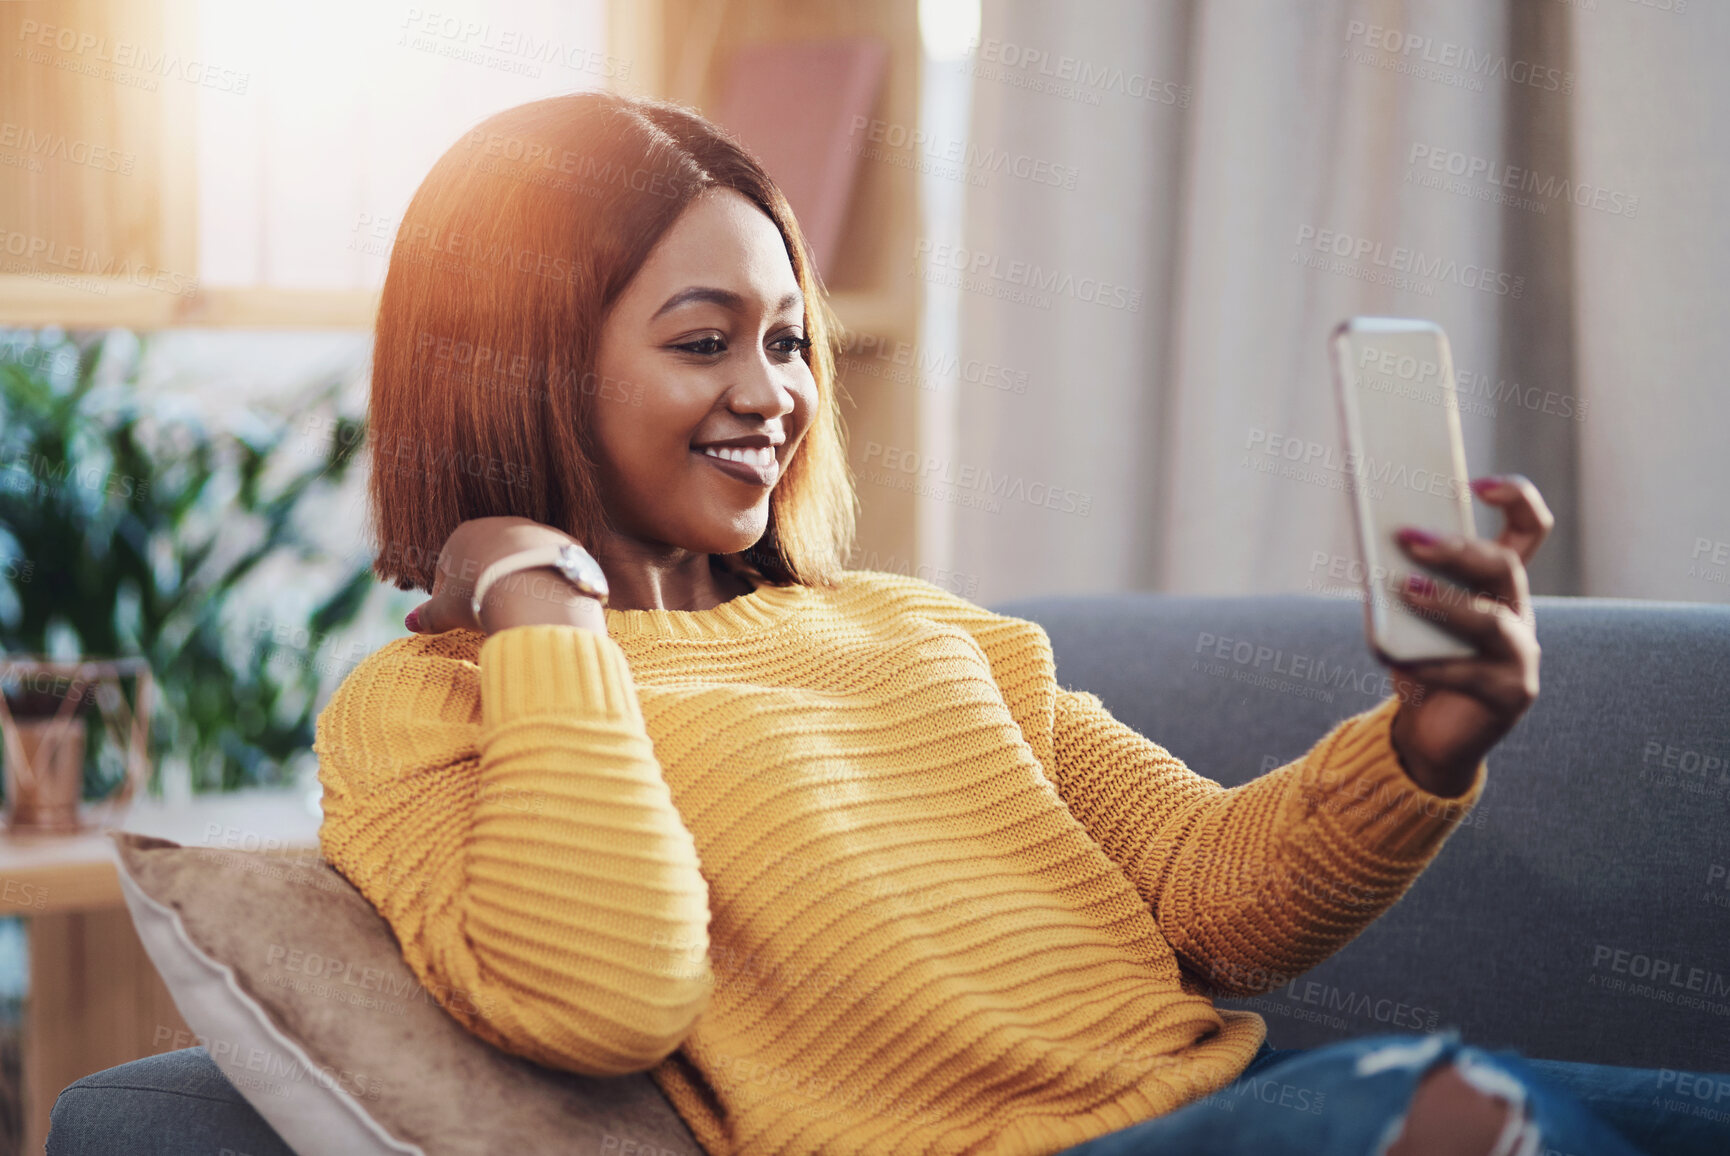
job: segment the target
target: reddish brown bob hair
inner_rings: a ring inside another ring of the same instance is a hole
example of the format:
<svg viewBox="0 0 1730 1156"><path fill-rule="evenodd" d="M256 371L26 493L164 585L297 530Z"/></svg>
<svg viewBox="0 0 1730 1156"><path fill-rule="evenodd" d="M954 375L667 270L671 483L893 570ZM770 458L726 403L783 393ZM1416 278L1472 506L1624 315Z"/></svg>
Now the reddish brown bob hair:
<svg viewBox="0 0 1730 1156"><path fill-rule="evenodd" d="M441 545L461 521L510 514L551 525L592 544L606 522L595 479L594 406L640 401L641 385L600 380L594 369L603 319L666 231L696 197L716 187L735 190L759 206L779 229L805 300L806 355L819 393L812 424L771 495L768 528L741 557L773 584L834 584L852 545L857 505L845 454L834 364L836 327L806 242L784 197L758 162L723 130L684 106L584 91L521 105L484 120L442 156L416 191L397 232L376 321L368 436L372 455L370 514L378 546L373 573L403 589L431 591Z"/></svg>

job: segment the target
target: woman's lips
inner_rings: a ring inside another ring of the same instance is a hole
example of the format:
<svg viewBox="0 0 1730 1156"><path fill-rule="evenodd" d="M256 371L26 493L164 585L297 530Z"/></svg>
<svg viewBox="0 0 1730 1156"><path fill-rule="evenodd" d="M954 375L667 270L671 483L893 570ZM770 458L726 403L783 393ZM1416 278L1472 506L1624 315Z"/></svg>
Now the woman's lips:
<svg viewBox="0 0 1730 1156"><path fill-rule="evenodd" d="M695 454L732 477L753 485L765 487L773 486L778 479L780 468L779 458L772 459L767 466L760 467L753 464L718 457L695 450Z"/></svg>

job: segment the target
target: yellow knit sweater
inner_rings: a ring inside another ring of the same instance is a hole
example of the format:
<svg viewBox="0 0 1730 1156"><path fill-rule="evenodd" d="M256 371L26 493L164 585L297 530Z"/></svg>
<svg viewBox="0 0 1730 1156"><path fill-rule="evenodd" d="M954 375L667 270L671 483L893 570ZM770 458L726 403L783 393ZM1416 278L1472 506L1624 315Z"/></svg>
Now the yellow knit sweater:
<svg viewBox="0 0 1730 1156"><path fill-rule="evenodd" d="M1112 717L1094 695L1060 688L1046 632L905 576L855 570L836 588L765 586L706 611L607 610L607 635L562 625L409 637L386 645L348 677L317 721L325 854L390 921L411 967L470 1031L509 1052L590 1076L648 1071L709 1153L1051 1153L1160 1114L1222 1088L1241 1072L1265 1036L1259 1016L1214 1007L1207 995L1274 988L1344 945L1405 891L1483 789L1483 766L1466 796L1444 801L1415 787L1389 747L1393 699L1336 726L1301 759L1228 791Z"/></svg>

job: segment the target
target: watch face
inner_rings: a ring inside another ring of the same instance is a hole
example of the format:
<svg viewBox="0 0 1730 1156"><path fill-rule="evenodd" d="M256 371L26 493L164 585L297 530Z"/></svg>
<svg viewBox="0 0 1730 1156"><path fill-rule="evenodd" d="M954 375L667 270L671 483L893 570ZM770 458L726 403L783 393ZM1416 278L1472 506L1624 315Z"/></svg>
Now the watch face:
<svg viewBox="0 0 1730 1156"><path fill-rule="evenodd" d="M567 578L586 590L592 590L603 594L608 591L604 574L597 563L589 553L574 545L566 545L560 552L557 567Z"/></svg>

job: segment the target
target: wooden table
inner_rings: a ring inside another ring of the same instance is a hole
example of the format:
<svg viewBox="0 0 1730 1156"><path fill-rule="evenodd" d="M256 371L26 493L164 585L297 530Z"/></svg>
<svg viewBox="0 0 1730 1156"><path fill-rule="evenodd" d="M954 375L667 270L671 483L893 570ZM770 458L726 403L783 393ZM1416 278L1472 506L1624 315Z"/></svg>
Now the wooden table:
<svg viewBox="0 0 1730 1156"><path fill-rule="evenodd" d="M61 836L0 834L0 915L26 916L30 967L23 1045L24 1154L43 1153L53 1101L63 1087L88 1073L185 1045L187 1028L134 933L120 890L114 844L104 833L94 832ZM259 849L266 845L289 847L316 846L320 817L305 792L252 791L199 797L178 806L147 799L136 804L119 825L122 829L169 839L187 845Z"/></svg>

